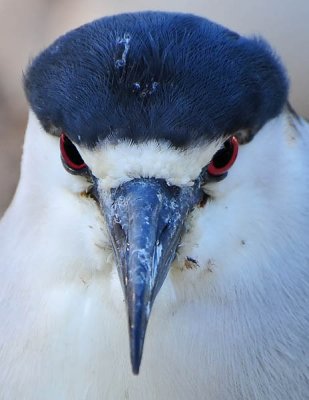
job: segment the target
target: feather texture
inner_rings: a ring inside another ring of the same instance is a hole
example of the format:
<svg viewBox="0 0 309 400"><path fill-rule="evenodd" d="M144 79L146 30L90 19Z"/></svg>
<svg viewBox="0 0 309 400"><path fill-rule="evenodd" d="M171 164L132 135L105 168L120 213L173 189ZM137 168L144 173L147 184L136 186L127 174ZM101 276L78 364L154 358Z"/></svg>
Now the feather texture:
<svg viewBox="0 0 309 400"><path fill-rule="evenodd" d="M308 175L309 125L286 107L287 82L283 68L264 42L256 39L245 39L204 19L187 15L156 13L141 13L101 19L65 35L34 60L25 76L25 88L32 109L26 133L20 181L13 201L0 223L0 398L4 400L117 400L170 400L304 400L308 394L308 310L309 236ZM220 146L227 134L241 128L258 130L252 141L240 146L238 158L225 179L202 186L208 197L206 205L195 208L188 216L176 257L156 300L149 323L139 377L131 375L126 310L106 222L97 204L88 194L89 182L85 177L69 174L61 163L58 133L63 129L75 143L104 191L140 176L158 178L179 186L189 185Z"/></svg>
<svg viewBox="0 0 309 400"><path fill-rule="evenodd" d="M245 38L204 18L183 14L146 12L102 18L68 33L59 39L33 61L29 67L24 80L27 97L32 108L45 128L51 132L65 131L74 142L92 146L109 136L116 140L126 138L136 143L151 139L165 139L177 147L185 147L203 140L209 141L241 129L257 130L268 120L279 113L286 101L288 84L283 67L266 42L259 38Z"/></svg>

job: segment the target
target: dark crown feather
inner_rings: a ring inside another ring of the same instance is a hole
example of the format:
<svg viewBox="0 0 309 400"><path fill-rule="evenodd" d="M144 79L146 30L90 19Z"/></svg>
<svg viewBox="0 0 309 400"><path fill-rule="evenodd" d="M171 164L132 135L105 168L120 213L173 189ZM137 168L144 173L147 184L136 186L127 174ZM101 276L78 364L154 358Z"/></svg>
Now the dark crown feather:
<svg viewBox="0 0 309 400"><path fill-rule="evenodd" d="M220 136L230 134L241 129L256 129L279 113L286 101L288 89L288 81L283 67L266 42L259 38L245 38L225 28L206 19L192 15L160 12L143 12L102 18L70 32L58 39L31 63L24 78L25 93L31 106L46 131L64 130L72 140L90 147L110 136L117 139L127 138L136 143L151 139L166 139L176 146L188 146L202 140L212 140Z"/></svg>

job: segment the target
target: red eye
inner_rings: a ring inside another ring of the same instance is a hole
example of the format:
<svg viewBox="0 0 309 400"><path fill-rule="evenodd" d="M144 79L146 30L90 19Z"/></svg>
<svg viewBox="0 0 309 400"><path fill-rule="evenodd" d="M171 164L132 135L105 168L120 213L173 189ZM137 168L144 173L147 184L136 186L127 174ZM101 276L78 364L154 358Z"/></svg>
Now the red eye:
<svg viewBox="0 0 309 400"><path fill-rule="evenodd" d="M225 174L235 162L238 152L238 142L237 137L233 136L224 143L224 147L217 152L208 166L207 169L208 174L215 176L219 176Z"/></svg>
<svg viewBox="0 0 309 400"><path fill-rule="evenodd" d="M66 167L67 167L71 170L75 171L79 171L87 167L87 166L80 155L76 147L75 146L66 135L62 133L60 137L60 147L62 159Z"/></svg>

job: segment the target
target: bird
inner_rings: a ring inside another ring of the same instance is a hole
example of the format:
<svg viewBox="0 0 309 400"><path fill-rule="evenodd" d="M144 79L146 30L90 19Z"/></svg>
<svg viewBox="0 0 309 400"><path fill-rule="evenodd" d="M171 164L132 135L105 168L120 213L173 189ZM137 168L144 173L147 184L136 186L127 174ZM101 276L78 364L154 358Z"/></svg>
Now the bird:
<svg viewBox="0 0 309 400"><path fill-rule="evenodd" d="M203 17L173 12L146 11L103 17L64 34L31 61L24 74L23 83L30 110L23 151L20 179L16 193L0 224L0 266L1 270L0 311L0 398L4 400L100 400L104 399L183 400L304 400L308 395L308 261L309 129L307 121L297 114L288 101L289 79L280 58L265 40L258 36L245 37Z"/></svg>

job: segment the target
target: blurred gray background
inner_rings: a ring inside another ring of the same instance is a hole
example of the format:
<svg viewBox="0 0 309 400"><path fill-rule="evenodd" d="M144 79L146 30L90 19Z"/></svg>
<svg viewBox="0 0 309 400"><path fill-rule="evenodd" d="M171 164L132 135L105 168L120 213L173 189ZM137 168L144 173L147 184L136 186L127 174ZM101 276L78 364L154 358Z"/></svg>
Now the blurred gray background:
<svg viewBox="0 0 309 400"><path fill-rule="evenodd" d="M61 34L84 23L100 17L126 11L149 10L163 10L189 12L207 17L243 34L262 34L273 46L287 67L291 81L290 99L297 112L305 116L309 117L309 7L309 0L180 0L154 0L150 2L139 0L120 0L116 2L109 0L31 0L22 1L11 0L0 0L0 217L13 196L19 174L19 167L24 131L27 119L27 106L22 89L21 78L29 59L43 49Z"/></svg>

